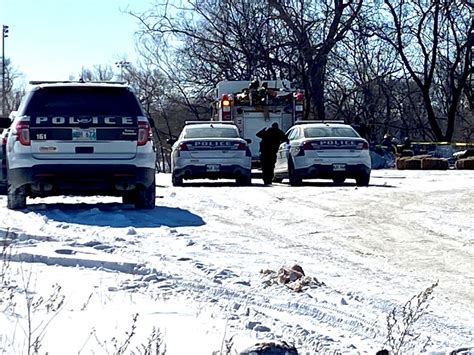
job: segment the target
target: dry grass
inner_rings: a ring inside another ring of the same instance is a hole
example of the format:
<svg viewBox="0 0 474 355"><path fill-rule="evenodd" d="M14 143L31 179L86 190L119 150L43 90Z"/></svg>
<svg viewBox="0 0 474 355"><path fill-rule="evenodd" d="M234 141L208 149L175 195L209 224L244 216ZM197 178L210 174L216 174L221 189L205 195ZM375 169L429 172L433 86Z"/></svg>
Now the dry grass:
<svg viewBox="0 0 474 355"><path fill-rule="evenodd" d="M432 295L434 290L438 285L438 281L426 289L413 297L403 305L400 309L394 308L387 317L387 337L384 345L389 348L390 354L397 355L407 353L416 353L414 347L420 344L420 335L415 332L415 325L420 318L427 314L429 303L433 296Z"/></svg>

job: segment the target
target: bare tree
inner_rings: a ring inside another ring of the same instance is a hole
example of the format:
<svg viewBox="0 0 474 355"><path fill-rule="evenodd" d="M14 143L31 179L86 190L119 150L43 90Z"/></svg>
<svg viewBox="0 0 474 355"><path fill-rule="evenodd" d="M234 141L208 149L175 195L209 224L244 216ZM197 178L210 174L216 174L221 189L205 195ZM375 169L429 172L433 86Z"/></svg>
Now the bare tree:
<svg viewBox="0 0 474 355"><path fill-rule="evenodd" d="M279 18L286 26L291 34L291 38L297 46L301 63L304 67L303 79L309 92L310 97L316 108L316 114L319 119L325 120L325 95L326 69L329 55L338 42L344 38L361 9L363 1L349 0L304 1L292 0L288 1L274 0L268 0L269 6L276 10Z"/></svg>
<svg viewBox="0 0 474 355"><path fill-rule="evenodd" d="M440 141L451 141L454 133L456 120L459 115L459 107L468 82L468 77L474 73L471 61L471 50L474 40L474 22L470 15L470 10L468 4L462 2L448 1L431 1L415 0L408 2L400 0L399 2L384 0L385 8L380 18L380 22L374 25L376 34L390 45L397 51L398 57L421 93L429 124L433 132L434 138Z"/></svg>
<svg viewBox="0 0 474 355"><path fill-rule="evenodd" d="M23 74L18 71L14 68L10 59L5 57L5 73L1 73L5 78L4 80L5 86L0 93L0 101L5 112L2 112L2 114L7 115L12 111L16 110L24 94L24 89L19 87L19 83L23 76ZM3 107L4 103L5 107Z"/></svg>
<svg viewBox="0 0 474 355"><path fill-rule="evenodd" d="M95 65L91 68L82 68L79 74L79 78L85 81L111 81L114 77L114 73L112 67L109 65Z"/></svg>

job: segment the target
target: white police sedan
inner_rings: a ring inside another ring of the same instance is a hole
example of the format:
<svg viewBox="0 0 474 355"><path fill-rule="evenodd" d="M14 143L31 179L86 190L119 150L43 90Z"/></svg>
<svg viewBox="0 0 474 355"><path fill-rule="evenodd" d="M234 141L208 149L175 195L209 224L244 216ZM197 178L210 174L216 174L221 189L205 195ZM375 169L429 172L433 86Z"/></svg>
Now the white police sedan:
<svg viewBox="0 0 474 355"><path fill-rule="evenodd" d="M331 179L337 184L341 184L347 179L355 179L358 186L368 186L371 172L371 162L368 142L364 139L349 125L338 122L324 121L300 121L288 130L287 135L289 143L282 143L279 148L275 168L274 181L279 182L288 177L290 185L300 185L303 179Z"/></svg>
<svg viewBox="0 0 474 355"><path fill-rule="evenodd" d="M187 122L177 140L168 140L172 145L171 161L172 181L173 186L182 186L183 180L192 179L235 179L238 185L251 185L251 154L248 146L248 142L240 137L237 127L231 123L192 121Z"/></svg>

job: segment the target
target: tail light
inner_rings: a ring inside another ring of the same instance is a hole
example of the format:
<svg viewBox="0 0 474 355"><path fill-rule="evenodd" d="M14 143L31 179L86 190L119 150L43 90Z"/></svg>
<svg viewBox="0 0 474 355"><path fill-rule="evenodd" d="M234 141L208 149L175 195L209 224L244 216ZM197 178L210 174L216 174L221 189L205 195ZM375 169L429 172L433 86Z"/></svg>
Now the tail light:
<svg viewBox="0 0 474 355"><path fill-rule="evenodd" d="M22 121L22 120L17 123L16 127L17 135L17 139L20 143L21 144L25 146L30 146L30 133L29 128L30 126L29 121Z"/></svg>
<svg viewBox="0 0 474 355"><path fill-rule="evenodd" d="M145 122L141 121L143 122L138 122L138 134L137 145L140 146L144 146L148 141L150 134L150 126L148 122Z"/></svg>
<svg viewBox="0 0 474 355"><path fill-rule="evenodd" d="M251 157L251 152L247 144L245 143L239 143L237 147L237 150L245 150L246 152L246 156Z"/></svg>
<svg viewBox="0 0 474 355"><path fill-rule="evenodd" d="M312 143L308 141L304 141L302 145L300 145L300 149L296 156L304 156L306 150L313 150L315 149Z"/></svg>
<svg viewBox="0 0 474 355"><path fill-rule="evenodd" d="M367 150L369 149L369 145L367 141L362 141L364 142L358 142L357 147L357 149L362 150Z"/></svg>
<svg viewBox="0 0 474 355"><path fill-rule="evenodd" d="M304 94L303 92L299 92L294 94L295 100L296 101L303 102L304 100Z"/></svg>
<svg viewBox="0 0 474 355"><path fill-rule="evenodd" d="M186 143L182 143L178 146L178 150L181 151L187 151L189 150L187 145Z"/></svg>
<svg viewBox="0 0 474 355"><path fill-rule="evenodd" d="M189 151L188 147L186 143L180 143L178 146L177 151L177 155L180 156L180 152L183 151Z"/></svg>

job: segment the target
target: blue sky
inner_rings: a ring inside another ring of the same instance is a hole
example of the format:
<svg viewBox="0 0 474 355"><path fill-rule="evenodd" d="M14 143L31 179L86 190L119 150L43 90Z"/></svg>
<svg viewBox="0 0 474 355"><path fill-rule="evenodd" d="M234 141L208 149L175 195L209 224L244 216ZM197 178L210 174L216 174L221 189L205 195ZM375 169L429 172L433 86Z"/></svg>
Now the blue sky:
<svg viewBox="0 0 474 355"><path fill-rule="evenodd" d="M135 49L134 32L138 30L139 24L135 18L120 11L128 9L138 12L142 12L152 7L152 0L0 0L0 24L9 26L9 35L5 40L5 55L12 61L13 67L25 75L25 81L34 80L67 80L73 74L77 79L82 67L91 68L95 65L110 65L119 73L114 63L119 60L125 59L129 61L135 61Z"/></svg>

